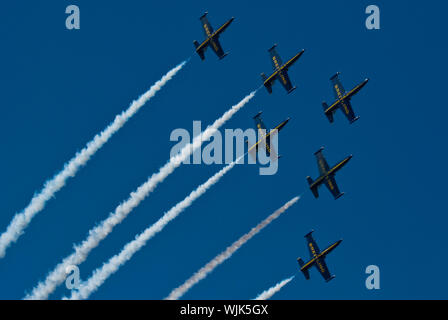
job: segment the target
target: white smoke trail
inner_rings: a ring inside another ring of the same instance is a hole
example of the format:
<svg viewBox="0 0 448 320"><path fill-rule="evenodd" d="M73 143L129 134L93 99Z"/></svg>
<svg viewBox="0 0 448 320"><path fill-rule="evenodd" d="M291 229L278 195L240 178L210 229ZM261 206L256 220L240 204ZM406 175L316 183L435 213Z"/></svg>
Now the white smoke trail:
<svg viewBox="0 0 448 320"><path fill-rule="evenodd" d="M40 192L34 195L27 207L22 211L14 216L7 229L0 237L0 258L4 257L8 247L20 237L35 215L43 209L47 201L53 197L66 183L69 178L75 176L80 167L84 166L97 151L150 99L170 80L178 73L187 62L186 60L167 73L159 80L146 92L131 104L129 108L115 117L114 121L107 126L102 132L98 134L79 152L68 162L65 164L63 169L52 178L46 182Z"/></svg>
<svg viewBox="0 0 448 320"><path fill-rule="evenodd" d="M90 278L85 282L81 284L78 290L72 292L70 300L86 299L94 292L114 273L129 260L138 251L154 236L161 231L162 231L165 226L187 208L198 198L202 195L212 186L216 183L230 170L234 167L234 166L242 157L226 166L189 194L185 199L178 203L167 212L155 223L145 230L140 234L136 236L134 240L125 245L121 252L109 259L109 261L99 268L95 270Z"/></svg>
<svg viewBox="0 0 448 320"><path fill-rule="evenodd" d="M248 241L255 235L277 218L283 213L291 206L297 202L300 198L299 195L288 202L260 223L255 227L251 229L251 231L244 235L225 250L208 263L198 271L183 284L177 288L173 290L165 300L177 300L182 296L192 287L207 276L210 273L218 266L233 255L236 251Z"/></svg>
<svg viewBox="0 0 448 320"><path fill-rule="evenodd" d="M254 300L266 300L270 299L273 295L280 291L284 286L294 279L295 276L293 276L280 282L274 286L269 289L264 291L255 298Z"/></svg>
<svg viewBox="0 0 448 320"><path fill-rule="evenodd" d="M177 155L173 157L156 173L149 177L147 181L143 184L135 191L131 193L129 198L117 207L114 212L110 214L108 218L104 220L94 228L89 231L89 236L79 245L75 247L75 252L68 256L51 271L47 276L45 281L40 283L24 299L47 299L59 284L63 282L66 276L65 271L68 266L77 265L85 261L91 250L98 246L101 241L112 231L115 226L123 221L132 210L154 190L157 185L161 182L179 166L186 159L197 149L201 146L203 141L210 139L213 134L228 120L247 103L251 100L257 91L253 91L237 104L227 111L209 127L199 135L193 139L193 142L185 146Z"/></svg>

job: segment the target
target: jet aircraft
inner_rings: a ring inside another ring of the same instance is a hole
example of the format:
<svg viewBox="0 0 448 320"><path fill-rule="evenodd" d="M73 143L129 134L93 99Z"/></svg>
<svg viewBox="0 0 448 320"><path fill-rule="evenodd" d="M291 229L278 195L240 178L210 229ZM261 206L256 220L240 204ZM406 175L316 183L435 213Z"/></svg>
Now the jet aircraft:
<svg viewBox="0 0 448 320"><path fill-rule="evenodd" d="M328 106L326 102L322 103L324 110L324 112L330 122L333 123L334 119L334 114L337 109L341 109L348 120L352 123L359 119L359 116L356 117L351 105L351 98L363 88L367 83L370 79L366 79L347 93L345 91L339 78L340 73L339 72L330 78L333 86L334 93L336 100L331 106Z"/></svg>
<svg viewBox="0 0 448 320"><path fill-rule="evenodd" d="M345 194L341 193L336 183L335 176L336 172L346 165L348 161L352 158L352 155L349 156L331 168L330 168L323 155L322 152L324 148L322 146L315 154L316 158L320 175L315 181L309 176L306 178L309 184L311 190L316 199L319 197L318 191L318 187L324 183L330 191L336 200Z"/></svg>
<svg viewBox="0 0 448 320"><path fill-rule="evenodd" d="M250 147L248 151L251 156L256 160L256 155L260 146L265 149L267 155L273 160L278 160L281 156L277 155L276 151L272 145L271 147L271 139L272 135L277 133L289 122L290 118L287 119L281 123L273 129L268 133L265 125L261 117L262 112L260 111L257 115L252 118L255 120L255 125L258 132L258 136L262 138L258 141L251 147ZM246 145L248 142L246 139Z"/></svg>
<svg viewBox="0 0 448 320"><path fill-rule="evenodd" d="M196 51L202 60L204 60L205 56L204 54L206 49L210 46L220 59L222 59L229 53L224 53L224 52L219 41L219 37L222 32L229 26L234 19L233 17L228 21L221 26L217 31L214 31L206 16L207 16L208 12L205 12L200 18L205 34L206 38L200 45L195 39L193 42L196 48Z"/></svg>
<svg viewBox="0 0 448 320"><path fill-rule="evenodd" d="M290 66L292 66L301 56L304 52L304 49L284 64L275 49L277 45L276 43L273 47L268 50L270 55L274 72L268 77L262 72L261 75L263 82L263 84L271 95L272 91L272 86L275 80L279 80L289 94L297 87L293 87L290 80L287 72Z"/></svg>
<svg viewBox="0 0 448 320"><path fill-rule="evenodd" d="M331 274L326 264L325 260L326 256L338 246L342 241L342 239L337 241L326 249L321 252L312 236L313 230L305 236L310 254L310 260L306 263L300 258L297 259L300 266L300 270L308 281L310 278L309 269L313 266L315 266L326 281L326 283L336 277Z"/></svg>

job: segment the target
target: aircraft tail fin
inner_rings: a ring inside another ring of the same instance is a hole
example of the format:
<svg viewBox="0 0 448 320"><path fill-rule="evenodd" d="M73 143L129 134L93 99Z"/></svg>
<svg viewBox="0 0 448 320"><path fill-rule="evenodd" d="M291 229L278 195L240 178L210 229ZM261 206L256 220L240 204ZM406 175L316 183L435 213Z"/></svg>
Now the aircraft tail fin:
<svg viewBox="0 0 448 320"><path fill-rule="evenodd" d="M206 59L205 58L204 54L204 50L203 49L199 49L198 51L198 46L199 48L200 44L198 41L194 40L193 42L196 48L196 52L197 52L201 59L202 60Z"/></svg>
<svg viewBox="0 0 448 320"><path fill-rule="evenodd" d="M300 258L297 259L297 260L301 269L301 270L304 275L307 281L308 280L310 279L309 270L307 269L302 269L305 264L303 260Z"/></svg>
<svg viewBox="0 0 448 320"><path fill-rule="evenodd" d="M311 177L308 176L306 179L307 179L308 183L310 186L310 188L315 198L318 198L319 196L317 186L311 187L312 186L314 182Z"/></svg>
<svg viewBox="0 0 448 320"><path fill-rule="evenodd" d="M330 123L333 123L334 119L333 117L333 113L332 111L326 112L326 111L328 108L328 106L326 102L323 102L322 104L325 114L327 117Z"/></svg>

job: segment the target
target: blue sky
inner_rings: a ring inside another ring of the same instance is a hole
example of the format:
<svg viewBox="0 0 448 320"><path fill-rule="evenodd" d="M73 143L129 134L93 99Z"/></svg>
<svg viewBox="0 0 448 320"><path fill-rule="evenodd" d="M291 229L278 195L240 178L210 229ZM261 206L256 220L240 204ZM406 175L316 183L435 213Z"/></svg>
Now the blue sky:
<svg viewBox="0 0 448 320"><path fill-rule="evenodd" d="M172 2L50 1L43 3L18 1L5 4L0 14L0 36L2 40L0 86L2 111L0 173L0 228L2 233L15 213L24 208L46 180L134 100L173 66L191 56L191 62L102 148L33 221L25 233L0 262L0 299L20 299L87 235L88 231L169 159L171 130L178 128L192 129L192 120L200 120L207 126L261 83L259 73L272 71L267 51L275 42L284 61L305 47L306 52L290 70L290 77L297 90L289 96L277 83L271 96L263 89L224 128L252 128L252 116L263 109L265 124L273 126L288 116L293 118L280 136L281 163L275 176L259 176L257 166L238 166L166 228L94 294L91 299L161 299L241 235L297 194L303 195L300 201L183 297L189 299L249 299L279 281L297 273L296 279L274 297L280 299L446 299L446 210L445 197L447 174L444 168L447 108L445 94L447 48L444 15L448 6L441 1L350 1L339 2L281 1ZM101 244L79 268L83 279L196 187L223 166L185 165L176 170ZM318 175L313 152L323 145L330 165L351 153L355 156L336 178L344 196L336 202L324 188L318 201L312 197L304 177ZM370 82L351 102L361 119L351 126L339 111L331 126L322 111L321 102L333 100L329 77L338 71L347 90L368 76ZM337 278L326 284L314 269L308 282L298 271L296 257L309 257L303 236L312 229L321 248L343 237L343 243L327 258L327 265ZM220 62L209 50L203 63L193 51L192 40L204 40L198 17L206 10L215 29L233 15L236 19L222 37L221 44L230 54ZM381 30L369 31L364 26L366 6L376 3L381 11ZM65 7L76 3L81 9L81 30L65 30ZM365 288L365 268L374 263L381 271L381 290L370 291ZM50 298L57 299L69 292L63 285Z"/></svg>

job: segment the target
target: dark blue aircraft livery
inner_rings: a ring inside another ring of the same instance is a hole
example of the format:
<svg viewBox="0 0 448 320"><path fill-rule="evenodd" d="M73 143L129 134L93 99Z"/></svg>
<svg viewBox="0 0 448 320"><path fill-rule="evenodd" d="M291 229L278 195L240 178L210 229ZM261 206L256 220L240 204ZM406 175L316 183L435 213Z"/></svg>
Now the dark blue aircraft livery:
<svg viewBox="0 0 448 320"><path fill-rule="evenodd" d="M290 118L287 119L281 123L273 129L268 133L265 125L261 117L262 112L261 111L254 117L256 129L258 130L258 136L262 138L258 141L251 147L247 150L254 160L256 160L256 156L259 147L264 148L267 156L271 158L274 161L278 160L281 156L277 155L277 153L273 146L271 146L271 141L270 139L273 134L276 134L289 122ZM248 142L246 139L246 145Z"/></svg>
<svg viewBox="0 0 448 320"><path fill-rule="evenodd" d="M323 251L321 252L315 241L312 236L313 231L312 231L305 236L310 254L310 260L306 263L300 258L297 259L300 266L300 269L303 273L306 279L309 280L310 278L309 269L313 266L315 266L326 281L327 282L334 278L335 276L331 274L325 262L325 257L339 245L342 241L342 239L333 244Z"/></svg>
<svg viewBox="0 0 448 320"><path fill-rule="evenodd" d="M290 80L287 72L289 67L293 65L301 56L305 50L303 50L296 55L287 62L283 64L281 59L275 49L276 43L272 48L268 50L270 54L272 64L274 72L268 78L263 72L261 75L263 81L263 85L265 86L269 93L272 93L272 86L275 80L277 80L281 83L288 93L288 94L292 92L297 87L293 87Z"/></svg>
<svg viewBox="0 0 448 320"><path fill-rule="evenodd" d="M366 79L350 91L346 93L339 78L339 72L330 78L333 86L334 93L336 100L330 107L324 102L322 103L325 113L331 124L334 120L334 114L337 109L341 109L349 121L352 123L359 119L359 116L355 116L355 114L352 108L350 100L357 93L366 85L369 80L370 79Z"/></svg>
<svg viewBox="0 0 448 320"><path fill-rule="evenodd" d="M341 193L336 183L335 176L336 172L340 170L352 157L352 155L349 156L334 166L335 167L330 168L323 155L322 152L324 148L322 146L315 154L317 161L320 176L314 181L308 175L307 180L311 190L316 199L319 197L318 188L321 184L325 184L330 191L336 200L339 198L345 193Z"/></svg>
<svg viewBox="0 0 448 320"><path fill-rule="evenodd" d="M228 53L224 53L219 41L219 36L231 23L234 19L233 17L219 28L217 31L214 31L206 16L209 13L205 12L200 18L205 34L206 38L200 45L198 41L194 40L194 44L196 48L196 51L202 60L204 60L205 56L204 54L206 49L210 46L220 59L224 58Z"/></svg>

